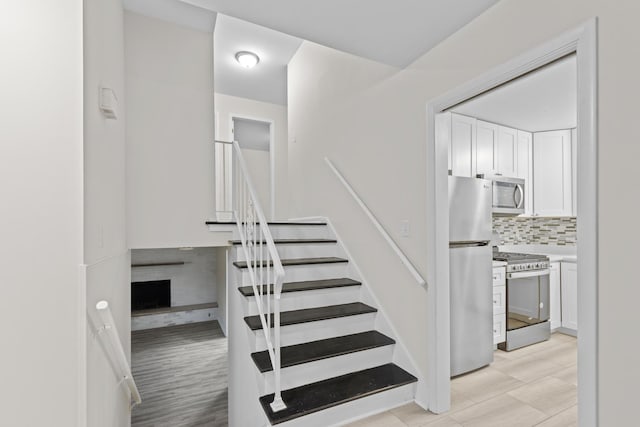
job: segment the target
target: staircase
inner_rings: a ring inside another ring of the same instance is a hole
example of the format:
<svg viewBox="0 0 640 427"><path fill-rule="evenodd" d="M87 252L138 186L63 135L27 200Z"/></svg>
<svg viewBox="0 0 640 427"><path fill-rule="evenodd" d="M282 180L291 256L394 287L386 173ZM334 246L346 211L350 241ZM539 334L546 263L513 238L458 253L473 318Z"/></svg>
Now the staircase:
<svg viewBox="0 0 640 427"><path fill-rule="evenodd" d="M405 360L382 313L377 310L375 302L330 226L322 221L269 223L269 227L285 272L280 302L281 382L282 398L287 408L275 412L270 405L274 398L274 372L262 329L264 324L273 326L273 314L269 323L259 320L256 291L252 287L240 240L234 241L228 262L229 340L230 394L230 425L247 426L269 425L317 427L341 425L365 416L401 405L414 399L417 379L404 369L413 370L411 366L399 367L399 360ZM273 293L273 287L266 284L260 292Z"/></svg>

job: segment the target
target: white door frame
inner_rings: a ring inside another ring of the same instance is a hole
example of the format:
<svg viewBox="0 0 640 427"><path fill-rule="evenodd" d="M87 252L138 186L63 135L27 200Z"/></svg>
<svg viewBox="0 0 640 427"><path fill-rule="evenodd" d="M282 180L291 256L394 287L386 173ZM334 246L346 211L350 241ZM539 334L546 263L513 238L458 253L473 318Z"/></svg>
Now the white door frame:
<svg viewBox="0 0 640 427"><path fill-rule="evenodd" d="M275 138L274 140L275 132L275 121L271 119L267 119L259 117L241 114L231 113L229 115L229 131L231 139L235 141L234 128L234 119L244 119L269 123L270 133L269 150L270 162L269 169L270 187L269 212L270 220L275 220L275 195L276 191L275 178ZM268 207L262 207L264 211Z"/></svg>
<svg viewBox="0 0 640 427"><path fill-rule="evenodd" d="M436 134L444 131L441 126L436 127L436 115L461 102L501 85L571 53L577 53L578 96L578 163L577 184L579 221L578 228L578 314L580 321L580 337L578 341L578 398L579 425L583 427L597 426L598 422L598 230L597 88L597 19L593 18L582 25L492 70L428 103L427 108L427 175L428 249L428 308L429 312L428 337L428 369L427 376L430 410L437 413L446 412L450 407L449 252L448 245L449 216L448 207L448 149L444 137L437 139Z"/></svg>

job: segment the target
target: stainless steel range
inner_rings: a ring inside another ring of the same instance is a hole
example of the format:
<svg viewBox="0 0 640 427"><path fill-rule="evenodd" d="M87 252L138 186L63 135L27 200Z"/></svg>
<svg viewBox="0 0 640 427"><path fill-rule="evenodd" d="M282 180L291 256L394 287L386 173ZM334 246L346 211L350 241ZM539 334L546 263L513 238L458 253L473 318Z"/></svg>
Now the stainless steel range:
<svg viewBox="0 0 640 427"><path fill-rule="evenodd" d="M550 325L549 320L550 314L549 301L550 297L549 282L549 258L543 255L526 254L505 252L494 252L493 260L507 262L507 299L506 303L507 329L506 341L498 346L502 350L509 351L549 339L550 335Z"/></svg>

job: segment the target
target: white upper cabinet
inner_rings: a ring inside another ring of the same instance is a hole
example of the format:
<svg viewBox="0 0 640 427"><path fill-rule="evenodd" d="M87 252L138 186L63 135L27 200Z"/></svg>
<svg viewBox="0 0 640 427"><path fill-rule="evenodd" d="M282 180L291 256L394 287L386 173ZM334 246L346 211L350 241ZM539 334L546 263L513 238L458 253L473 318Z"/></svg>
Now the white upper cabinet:
<svg viewBox="0 0 640 427"><path fill-rule="evenodd" d="M497 166L496 164L497 174L508 177L517 177L517 130L499 125L498 134L498 138L496 154Z"/></svg>
<svg viewBox="0 0 640 427"><path fill-rule="evenodd" d="M451 113L450 165L450 168L454 176L474 177L476 173L473 159L476 141L476 119Z"/></svg>
<svg viewBox="0 0 640 427"><path fill-rule="evenodd" d="M518 130L517 133L517 177L525 180L525 215L531 215L533 212L533 187L532 183L533 179L532 150L532 143L533 137L532 133Z"/></svg>
<svg viewBox="0 0 640 427"><path fill-rule="evenodd" d="M533 203L534 215L545 216L569 216L573 215L572 190L572 177L571 134L570 130L535 133L533 139Z"/></svg>
<svg viewBox="0 0 640 427"><path fill-rule="evenodd" d="M496 163L497 157L497 153L496 149L498 141L498 130L499 126L495 124L477 120L476 139L476 148L475 159L476 173L479 174L493 175L497 173L497 167Z"/></svg>

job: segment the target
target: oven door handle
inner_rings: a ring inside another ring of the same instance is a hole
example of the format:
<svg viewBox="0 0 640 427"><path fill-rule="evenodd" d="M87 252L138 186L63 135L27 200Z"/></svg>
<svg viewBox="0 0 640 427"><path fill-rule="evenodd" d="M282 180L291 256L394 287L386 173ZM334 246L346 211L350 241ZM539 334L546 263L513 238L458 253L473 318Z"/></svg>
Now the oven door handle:
<svg viewBox="0 0 640 427"><path fill-rule="evenodd" d="M539 270L519 272L513 272L507 273L507 279L517 279L533 277L540 276L549 275L550 273L550 269L543 269Z"/></svg>

